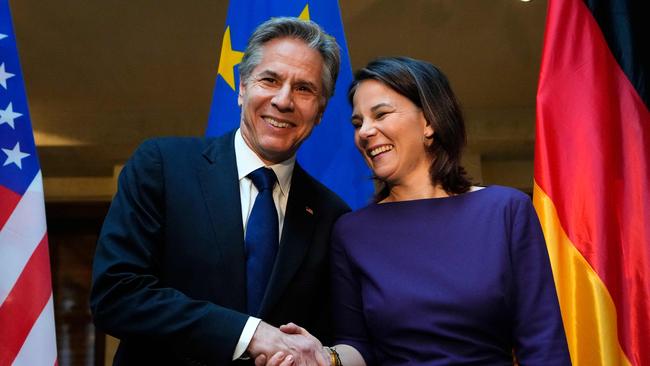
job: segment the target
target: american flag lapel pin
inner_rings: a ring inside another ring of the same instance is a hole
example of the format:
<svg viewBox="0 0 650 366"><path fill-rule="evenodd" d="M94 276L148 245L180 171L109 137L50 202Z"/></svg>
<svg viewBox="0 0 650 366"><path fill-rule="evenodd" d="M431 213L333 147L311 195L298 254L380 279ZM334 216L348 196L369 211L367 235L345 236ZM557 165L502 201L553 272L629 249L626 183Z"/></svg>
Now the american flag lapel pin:
<svg viewBox="0 0 650 366"><path fill-rule="evenodd" d="M310 214L311 215L315 214L314 213L312 209L308 206L305 207L306 212Z"/></svg>

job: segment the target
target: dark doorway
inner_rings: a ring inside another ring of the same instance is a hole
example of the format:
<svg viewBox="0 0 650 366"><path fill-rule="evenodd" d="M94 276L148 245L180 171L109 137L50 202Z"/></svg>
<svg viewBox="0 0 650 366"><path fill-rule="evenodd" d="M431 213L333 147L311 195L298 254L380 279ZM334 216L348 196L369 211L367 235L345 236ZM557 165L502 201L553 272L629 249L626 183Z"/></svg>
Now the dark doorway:
<svg viewBox="0 0 650 366"><path fill-rule="evenodd" d="M53 290L58 354L58 366L104 366L104 334L97 333L92 323L88 302L91 279L92 260L99 231L109 206L109 202L99 201L93 202L46 202L46 210L50 251L52 266Z"/></svg>

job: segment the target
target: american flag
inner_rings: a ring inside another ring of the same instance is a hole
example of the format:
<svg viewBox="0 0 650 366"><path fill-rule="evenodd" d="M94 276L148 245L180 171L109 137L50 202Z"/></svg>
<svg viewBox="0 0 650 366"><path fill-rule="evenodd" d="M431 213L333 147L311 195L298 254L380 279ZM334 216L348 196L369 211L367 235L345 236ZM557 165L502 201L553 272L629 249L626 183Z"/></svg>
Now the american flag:
<svg viewBox="0 0 650 366"><path fill-rule="evenodd" d="M0 366L11 365L57 365L57 360L51 280L42 180L28 109L25 91L9 9L8 0L0 0L0 239Z"/></svg>

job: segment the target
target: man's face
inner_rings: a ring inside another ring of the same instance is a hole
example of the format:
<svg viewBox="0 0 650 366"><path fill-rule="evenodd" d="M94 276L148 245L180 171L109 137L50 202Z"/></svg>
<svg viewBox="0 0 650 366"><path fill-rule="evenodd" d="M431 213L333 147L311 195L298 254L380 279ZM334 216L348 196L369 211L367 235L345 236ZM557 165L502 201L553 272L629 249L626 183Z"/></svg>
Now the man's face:
<svg viewBox="0 0 650 366"><path fill-rule="evenodd" d="M322 81L323 59L317 51L308 47L303 41L292 38L278 38L267 42L262 48L262 60L254 69L248 79L240 81L238 101L242 109L240 127L243 138L249 147L267 164L278 163L291 157L320 121L325 103Z"/></svg>

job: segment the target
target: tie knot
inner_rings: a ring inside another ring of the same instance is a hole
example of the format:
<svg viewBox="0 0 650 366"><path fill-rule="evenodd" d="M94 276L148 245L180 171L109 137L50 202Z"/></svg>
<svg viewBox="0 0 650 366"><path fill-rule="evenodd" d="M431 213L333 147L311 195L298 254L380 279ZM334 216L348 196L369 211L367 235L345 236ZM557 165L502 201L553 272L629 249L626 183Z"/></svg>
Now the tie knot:
<svg viewBox="0 0 650 366"><path fill-rule="evenodd" d="M277 178L273 170L263 167L257 169L249 174L248 176L252 181L255 186L260 192L264 190L271 189L274 187Z"/></svg>

